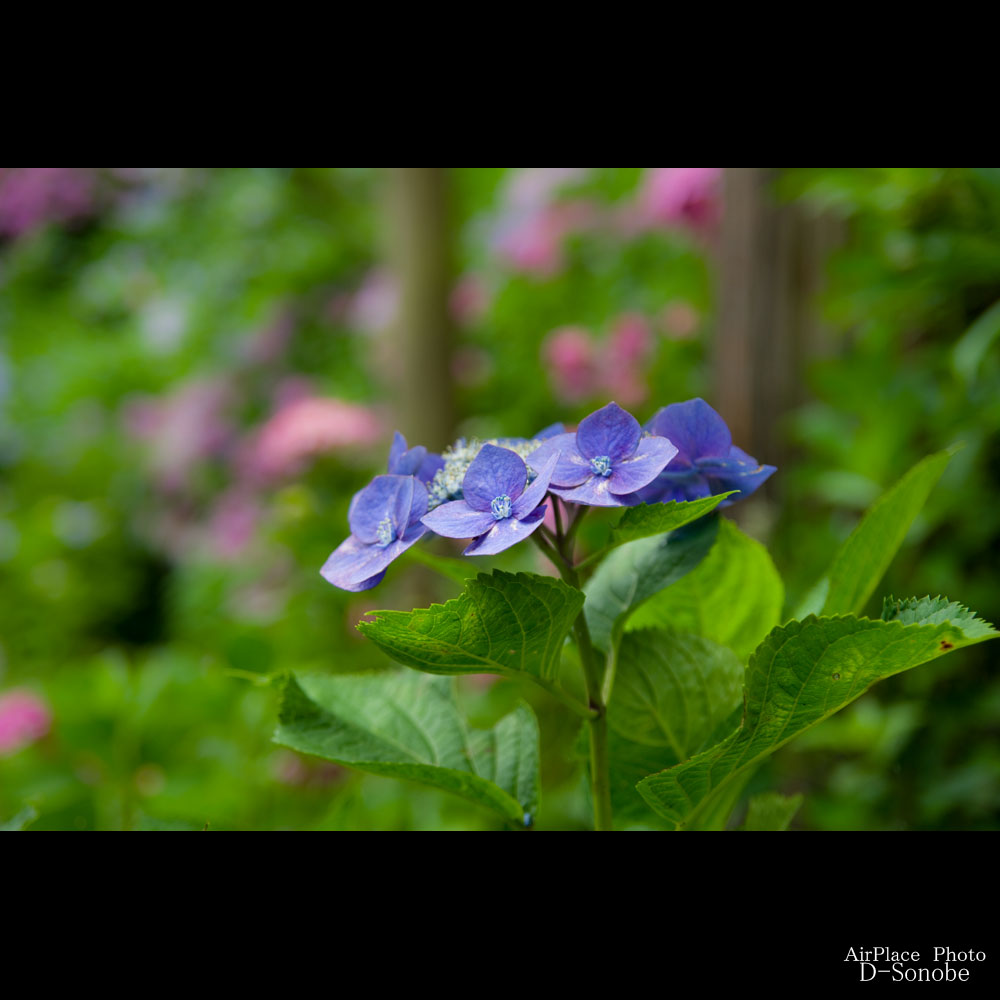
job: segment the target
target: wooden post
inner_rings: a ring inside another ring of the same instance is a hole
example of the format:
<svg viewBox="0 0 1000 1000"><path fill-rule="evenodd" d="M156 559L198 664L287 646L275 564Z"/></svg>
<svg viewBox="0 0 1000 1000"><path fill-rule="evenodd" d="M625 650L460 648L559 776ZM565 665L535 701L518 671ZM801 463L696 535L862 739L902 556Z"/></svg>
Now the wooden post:
<svg viewBox="0 0 1000 1000"><path fill-rule="evenodd" d="M805 374L809 361L823 353L825 339L817 304L829 252L843 241L843 225L837 220L798 204L779 204L772 190L777 168L726 168L724 175L724 218L720 252L721 283L719 321L714 348L714 405L731 426L734 442L760 461L780 467L791 457L784 420L789 412L807 398ZM777 479L764 488L765 493L780 489Z"/></svg>
<svg viewBox="0 0 1000 1000"><path fill-rule="evenodd" d="M452 440L455 422L454 394L450 368L453 348L453 327L448 306L453 280L452 232L449 199L449 176L446 168L385 168L385 215L387 226L387 255L399 292L399 307L389 336L393 362L391 376L392 401L397 425L412 446L420 443L438 451Z"/></svg>

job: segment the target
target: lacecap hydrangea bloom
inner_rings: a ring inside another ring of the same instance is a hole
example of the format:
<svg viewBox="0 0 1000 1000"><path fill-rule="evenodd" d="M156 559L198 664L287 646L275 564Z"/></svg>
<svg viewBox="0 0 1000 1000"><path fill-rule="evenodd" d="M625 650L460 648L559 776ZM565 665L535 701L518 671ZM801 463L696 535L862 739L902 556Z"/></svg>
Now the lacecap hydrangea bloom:
<svg viewBox="0 0 1000 1000"><path fill-rule="evenodd" d="M442 456L442 465L428 484L429 505L432 509L440 504L463 498L462 483L472 462L486 444L502 447L514 452L526 461L538 447L541 440L564 432L565 428L560 422L547 427L531 438L500 438L483 441L476 439L469 441L462 438L445 450ZM528 468L529 478L534 478L535 469L529 464Z"/></svg>
<svg viewBox="0 0 1000 1000"><path fill-rule="evenodd" d="M415 476L426 485L432 481L439 470L443 469L445 462L441 455L431 453L423 446L408 447L406 439L400 432L396 430L390 451L387 470L389 474Z"/></svg>
<svg viewBox="0 0 1000 1000"><path fill-rule="evenodd" d="M348 515L351 535L330 555L320 572L329 582L342 589L357 592L370 589L381 582L390 563L422 537L428 531L419 521L427 511L427 489L415 476L379 475L353 498Z"/></svg>
<svg viewBox="0 0 1000 1000"><path fill-rule="evenodd" d="M654 480L677 453L678 449L665 436L645 435L636 418L613 402L583 419L575 433L558 434L543 441L532 455L532 464L545 463L554 453L559 455L550 486L550 491L568 502L594 506L627 506L638 502L633 495Z"/></svg>
<svg viewBox="0 0 1000 1000"><path fill-rule="evenodd" d="M776 470L775 466L761 464L732 443L731 432L722 417L700 397L661 408L645 426L649 432L669 438L676 447L676 455L651 484L639 490L638 497L645 503L693 500L735 490L740 494L722 502L719 507L725 507L755 492Z"/></svg>
<svg viewBox="0 0 1000 1000"><path fill-rule="evenodd" d="M575 432L566 432L563 424L553 424L529 439L460 440L437 456L420 445L410 449L404 436L396 431L389 456L388 474L378 476L352 499L349 511L350 536L332 553L320 572L332 584L348 591L365 591L379 584L390 564L430 530L443 537L472 539L464 555L493 555L505 550L541 528L548 506L543 502L550 492L568 505L624 507L678 500L691 500L738 489L740 498L754 492L775 470L762 465L735 446L723 419L701 399L662 408L643 430L636 418L613 402L586 417Z"/></svg>
<svg viewBox="0 0 1000 1000"><path fill-rule="evenodd" d="M558 460L558 453L552 455L538 471L533 481L528 486L528 469L521 457L512 450L485 443L464 476L462 487L463 499L442 504L423 517L422 523L440 536L455 538L473 538L472 542L464 551L464 555L486 555L498 553L527 537L542 524L546 508L542 503L548 490L550 478Z"/></svg>

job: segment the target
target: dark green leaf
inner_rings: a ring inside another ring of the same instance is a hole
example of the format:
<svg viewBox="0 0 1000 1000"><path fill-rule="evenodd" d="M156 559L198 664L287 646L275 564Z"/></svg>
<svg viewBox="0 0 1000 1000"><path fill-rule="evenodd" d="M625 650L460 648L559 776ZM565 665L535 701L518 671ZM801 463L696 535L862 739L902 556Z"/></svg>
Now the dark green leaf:
<svg viewBox="0 0 1000 1000"><path fill-rule="evenodd" d="M592 638L599 648L608 650L613 636L619 634L632 612L657 592L680 579L696 567L712 548L718 529L718 519L711 516L670 535L643 539L629 543L611 552L584 587L587 598L585 611Z"/></svg>
<svg viewBox="0 0 1000 1000"><path fill-rule="evenodd" d="M815 613L827 616L842 614L860 614L905 539L910 527L951 458L952 451L947 450L930 455L911 468L901 480L885 493L870 507L854 530L839 549L827 574L813 589L795 614L799 618Z"/></svg>
<svg viewBox="0 0 1000 1000"><path fill-rule="evenodd" d="M779 624L784 598L783 583L765 547L745 534L731 521L720 516L718 537L705 560L682 579L653 596L631 616L626 629L662 626L707 637L734 650L744 663L770 629Z"/></svg>
<svg viewBox="0 0 1000 1000"><path fill-rule="evenodd" d="M994 637L998 633L956 604L950 618L944 618L942 600L894 602L902 617L888 622L846 616L829 619L811 617L774 629L752 656L746 675L746 712L741 727L723 742L670 769L645 778L638 786L641 794L657 812L680 826L697 822L699 813L710 808L714 797L725 793L726 786L788 741L859 697L875 682L914 667L955 649Z"/></svg>
<svg viewBox="0 0 1000 1000"><path fill-rule="evenodd" d="M467 582L465 591L457 598L446 603L408 612L374 611L375 621L358 623L359 630L400 663L425 672L441 674L496 673L510 676L525 675L551 683L557 673L560 653L565 638L584 601L583 593L557 579L525 573L513 574L497 571L491 575L483 574Z"/></svg>
<svg viewBox="0 0 1000 1000"><path fill-rule="evenodd" d="M367 772L415 781L451 792L494 811L507 820L528 825L537 812L539 792L539 741L537 723L530 708L523 704L488 731L468 733L454 700L453 683L446 679L405 672L368 675L300 675L286 679L275 742L286 747Z"/></svg>
<svg viewBox="0 0 1000 1000"><path fill-rule="evenodd" d="M656 628L625 633L620 646L616 680L608 712L612 802L616 818L628 820L649 819L649 809L636 791L636 783L651 771L666 768L693 755L741 704L744 667L732 651L701 637Z"/></svg>

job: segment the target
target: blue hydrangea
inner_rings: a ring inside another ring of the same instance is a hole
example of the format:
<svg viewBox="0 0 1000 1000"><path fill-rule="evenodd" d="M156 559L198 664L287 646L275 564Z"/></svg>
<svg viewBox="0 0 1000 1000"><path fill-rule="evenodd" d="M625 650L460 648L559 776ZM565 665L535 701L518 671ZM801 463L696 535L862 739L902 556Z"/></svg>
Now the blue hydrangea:
<svg viewBox="0 0 1000 1000"><path fill-rule="evenodd" d="M678 448L677 454L652 483L639 491L638 496L643 502L650 503L678 500L692 500L735 490L740 494L722 502L719 507L725 507L751 494L777 470L775 466L761 464L732 443L731 432L722 417L700 397L661 408L646 425L649 432L668 437Z"/></svg>

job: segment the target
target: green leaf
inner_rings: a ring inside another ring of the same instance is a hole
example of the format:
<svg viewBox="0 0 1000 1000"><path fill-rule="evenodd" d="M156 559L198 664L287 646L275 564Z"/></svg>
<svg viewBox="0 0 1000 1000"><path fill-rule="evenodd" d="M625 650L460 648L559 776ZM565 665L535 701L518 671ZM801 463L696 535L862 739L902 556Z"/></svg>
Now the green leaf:
<svg viewBox="0 0 1000 1000"><path fill-rule="evenodd" d="M745 534L730 520L720 517L718 536L713 547L703 562L681 580L656 594L632 615L627 625L628 629L662 626L703 636L734 650L744 663L769 630L780 623L784 597L783 582L765 547Z"/></svg>
<svg viewBox="0 0 1000 1000"><path fill-rule="evenodd" d="M742 702L743 665L731 650L699 636L658 629L649 629L625 633L620 646L614 694L608 709L609 743L613 811L619 819L648 819L648 808L636 791L636 783L651 771L669 767L697 752Z"/></svg>
<svg viewBox="0 0 1000 1000"><path fill-rule="evenodd" d="M529 825L539 806L539 738L537 722L530 708L523 704L488 731L467 733L455 701L452 682L443 678L396 672L370 675L298 675L287 678L274 741L282 746L367 772L413 781L455 793L517 824Z"/></svg>
<svg viewBox="0 0 1000 1000"><path fill-rule="evenodd" d="M952 354L952 363L955 371L967 382L973 381L983 360L993 345L1000 337L1000 302L997 302L976 319L954 346Z"/></svg>
<svg viewBox="0 0 1000 1000"><path fill-rule="evenodd" d="M752 797L749 802L747 816L741 829L748 832L771 831L785 831L803 803L803 795L785 796L779 793L769 792Z"/></svg>
<svg viewBox="0 0 1000 1000"><path fill-rule="evenodd" d="M824 581L819 582L796 612L798 618L817 613L827 616L843 614L860 614L903 542L911 525L947 466L953 452L946 450L927 457L913 466L899 482L886 492L868 509L855 529L839 549Z"/></svg>
<svg viewBox="0 0 1000 1000"><path fill-rule="evenodd" d="M38 811L32 806L26 806L9 820L0 824L0 832L10 832L23 831L38 818Z"/></svg>
<svg viewBox="0 0 1000 1000"><path fill-rule="evenodd" d="M619 521L612 530L611 545L616 546L644 538L671 532L700 518L714 510L721 502L739 491L738 490L690 501L672 501L647 505L643 504L626 509Z"/></svg>
<svg viewBox="0 0 1000 1000"><path fill-rule="evenodd" d="M711 516L670 535L644 539L628 543L610 553L585 586L586 600L585 611L593 642L606 652L623 629L632 612L657 592L682 578L697 566L712 548L718 529L718 519Z"/></svg>
<svg viewBox="0 0 1000 1000"><path fill-rule="evenodd" d="M440 674L495 673L510 676L527 675L542 682L552 682L558 672L559 656L565 638L584 602L584 594L558 579L525 573L513 574L497 571L490 575L482 574L467 583L465 591L453 601L409 612L374 611L375 621L358 623L358 629L398 662L424 672Z"/></svg>
<svg viewBox="0 0 1000 1000"><path fill-rule="evenodd" d="M639 791L654 810L677 825L692 825L728 785L787 742L855 700L877 681L912 668L954 649L995 637L998 633L958 605L946 605L955 610L945 619L943 599L896 602L901 617L886 622L848 616L829 619L812 617L774 629L752 656L746 675L746 708L742 726L721 743L672 768L650 776L639 783Z"/></svg>
<svg viewBox="0 0 1000 1000"><path fill-rule="evenodd" d="M700 748L719 723L726 719L741 702L744 666L731 650L699 636L674 632L664 629L646 629L625 634L620 645L614 697L608 708L608 724L611 729L637 743L669 749L675 762L685 760Z"/></svg>

